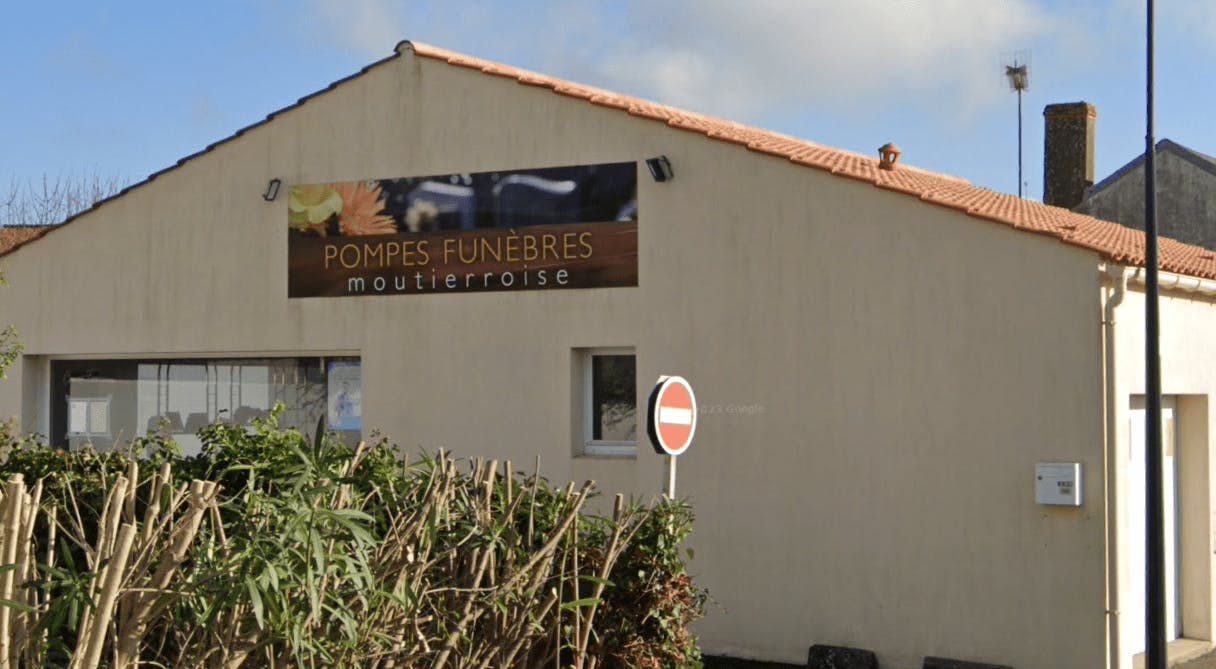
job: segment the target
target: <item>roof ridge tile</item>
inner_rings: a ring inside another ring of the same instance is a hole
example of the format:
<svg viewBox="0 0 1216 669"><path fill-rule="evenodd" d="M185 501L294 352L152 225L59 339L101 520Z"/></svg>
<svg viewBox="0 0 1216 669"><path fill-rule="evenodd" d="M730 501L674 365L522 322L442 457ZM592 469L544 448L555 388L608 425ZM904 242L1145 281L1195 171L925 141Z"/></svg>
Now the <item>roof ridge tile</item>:
<svg viewBox="0 0 1216 669"><path fill-rule="evenodd" d="M704 134L707 138L743 146L754 152L785 158L792 163L869 183L877 187L917 197L922 201L964 212L969 216L1002 224L1024 231L1050 235L1065 243L1095 251L1116 262L1134 259L1143 264L1144 236L1117 224L972 185L964 179L904 164L893 172L878 169L876 158L818 144L783 134L619 94L585 95L591 88L549 77L527 80L529 75L520 75L520 83L534 83L550 87L557 93L590 100L594 104L624 110L634 116L663 121L672 127ZM1216 276L1216 256L1199 254L1201 249L1170 240L1170 251L1162 253L1162 269L1205 277ZM415 53L424 57L447 59L454 53L414 42ZM484 68L499 69L502 65L461 56L461 64L477 62Z"/></svg>

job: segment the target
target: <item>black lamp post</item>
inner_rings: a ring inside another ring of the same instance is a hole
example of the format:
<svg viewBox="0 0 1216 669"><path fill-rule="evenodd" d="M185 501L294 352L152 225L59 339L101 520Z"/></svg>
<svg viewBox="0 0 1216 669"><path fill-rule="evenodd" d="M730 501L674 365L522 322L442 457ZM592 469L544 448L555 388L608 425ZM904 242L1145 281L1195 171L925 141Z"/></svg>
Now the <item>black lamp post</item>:
<svg viewBox="0 0 1216 669"><path fill-rule="evenodd" d="M1146 34L1146 104L1145 193L1145 255L1146 277L1145 347L1146 393L1146 574L1146 669L1167 669L1166 632L1165 628L1166 588L1164 562L1164 517L1162 465L1161 392L1159 332L1158 242L1155 182L1154 93L1154 1L1147 0Z"/></svg>

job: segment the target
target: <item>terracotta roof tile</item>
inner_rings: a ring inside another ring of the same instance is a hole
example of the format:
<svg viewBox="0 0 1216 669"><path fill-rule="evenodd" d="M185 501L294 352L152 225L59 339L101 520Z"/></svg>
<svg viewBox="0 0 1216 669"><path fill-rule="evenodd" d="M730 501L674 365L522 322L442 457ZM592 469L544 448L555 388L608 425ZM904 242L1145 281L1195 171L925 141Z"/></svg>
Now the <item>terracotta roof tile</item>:
<svg viewBox="0 0 1216 669"><path fill-rule="evenodd" d="M0 226L0 256L41 236L52 226Z"/></svg>
<svg viewBox="0 0 1216 669"><path fill-rule="evenodd" d="M879 159L772 132L564 80L416 42L401 42L393 54L325 87L210 146L94 205L98 207L215 148L336 87L410 50L420 57L437 60L493 76L513 79L522 84L547 88L555 93L642 118L657 120L677 129L701 134L710 139L738 145L752 151L789 160L794 164L865 182L884 189L916 197L928 203L961 211L972 217L1007 225L1016 229L1049 235L1071 245L1089 249L1116 263L1144 265L1144 233L1110 222L975 186L962 179L902 164L895 170L878 170ZM1202 248L1164 239L1160 248L1162 270L1206 278L1216 278L1216 255ZM48 228L23 229L0 228L0 256L42 235Z"/></svg>
<svg viewBox="0 0 1216 669"><path fill-rule="evenodd" d="M973 217L1056 238L1068 244L1096 251L1113 262L1143 265L1145 253L1144 233L1117 224L972 185L965 180L900 164L898 170L879 170L877 158L839 150L788 136L663 105L584 86L415 42L403 42L398 49L411 48L416 55L515 79L526 84L550 88L554 93L587 100L596 105L624 110L635 116L662 121L675 128L701 133L710 139L735 144L756 152L788 159L792 163L871 183L888 190L918 197L925 202L961 211ZM1216 254L1199 247L1163 238L1159 245L1162 270L1208 278L1216 278Z"/></svg>

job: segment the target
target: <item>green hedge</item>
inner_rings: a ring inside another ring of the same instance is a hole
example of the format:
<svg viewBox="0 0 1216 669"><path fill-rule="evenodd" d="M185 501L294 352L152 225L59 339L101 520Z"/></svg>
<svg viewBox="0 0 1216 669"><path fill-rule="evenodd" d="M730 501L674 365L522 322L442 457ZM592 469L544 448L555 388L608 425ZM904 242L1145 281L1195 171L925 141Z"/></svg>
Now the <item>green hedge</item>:
<svg viewBox="0 0 1216 669"><path fill-rule="evenodd" d="M202 430L203 454L188 458L163 434L137 440L123 452L62 451L0 429L0 478L9 482L4 495L0 548L15 545L0 573L0 625L10 666L99 666L330 667L527 667L556 666L684 668L702 666L690 624L702 615L706 596L688 577L682 543L692 528L692 509L680 502L627 503L617 495L612 515L591 514L584 504L594 485L554 487L539 475L516 472L510 463L453 460L440 452L407 463L387 441L353 447L320 430L312 438L276 425L277 412L251 429L220 423ZM17 575L5 592L5 573Z"/></svg>

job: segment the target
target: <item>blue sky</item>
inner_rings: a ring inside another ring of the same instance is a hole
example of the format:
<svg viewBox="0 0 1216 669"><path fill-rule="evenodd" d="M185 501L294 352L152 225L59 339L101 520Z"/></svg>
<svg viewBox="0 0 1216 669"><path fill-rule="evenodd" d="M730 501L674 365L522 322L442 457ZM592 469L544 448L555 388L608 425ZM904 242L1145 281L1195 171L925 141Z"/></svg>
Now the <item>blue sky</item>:
<svg viewBox="0 0 1216 669"><path fill-rule="evenodd" d="M1002 64L1016 53L1029 53L1032 85L1024 98L1026 195L1041 198L1042 108L1048 103L1084 100L1097 105L1097 179L1102 178L1144 150L1144 1L1129 0L558 0L427 2L408 0L210 0L206 2L66 1L10 4L5 11L6 37L0 44L6 87L0 111L0 187L48 176L94 174L136 181L391 52L398 39L410 39L783 132L833 146L870 154L888 140L900 145L907 163L956 175L1002 192L1017 192L1016 98L1004 82ZM1160 0L1158 4L1157 135L1209 154L1216 153L1211 121L1216 104L1216 0Z"/></svg>

